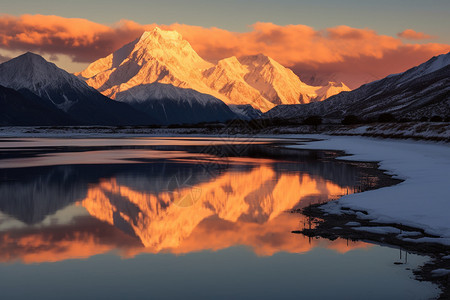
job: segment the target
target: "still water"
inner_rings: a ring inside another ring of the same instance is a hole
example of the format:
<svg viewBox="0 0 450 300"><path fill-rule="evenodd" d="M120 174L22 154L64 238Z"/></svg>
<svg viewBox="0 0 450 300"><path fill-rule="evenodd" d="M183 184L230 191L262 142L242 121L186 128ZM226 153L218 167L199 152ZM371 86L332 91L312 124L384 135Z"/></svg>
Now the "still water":
<svg viewBox="0 0 450 300"><path fill-rule="evenodd" d="M398 266L400 250L361 242L314 239L290 232L310 226L309 219L292 211L314 203L329 201L362 187L371 188L378 186L382 176L372 165L335 161L333 152L286 149L285 144L302 141L234 138L130 138L126 139L4 139L0 141L0 291L2 299L113 299L136 298L168 299L172 298L199 299L426 299L437 294L435 286L413 280L412 269L425 262L426 258L410 254L406 263Z"/></svg>

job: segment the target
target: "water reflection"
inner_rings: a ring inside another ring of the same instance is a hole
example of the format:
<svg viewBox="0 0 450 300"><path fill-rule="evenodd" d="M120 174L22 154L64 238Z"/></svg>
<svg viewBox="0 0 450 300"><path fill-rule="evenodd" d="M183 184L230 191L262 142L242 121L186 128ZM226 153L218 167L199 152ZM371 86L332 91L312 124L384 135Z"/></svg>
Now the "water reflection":
<svg viewBox="0 0 450 300"><path fill-rule="evenodd" d="M352 241L311 239L291 232L310 225L309 220L290 210L323 201L364 188L376 186L383 177L370 165L341 162L330 159L335 154L325 151L299 151L280 147L277 143L267 144L220 140L170 139L62 140L32 140L0 142L0 284L2 299L45 299L103 299L146 298L150 295L158 299L188 298L255 299L330 299L361 299L361 295L374 299L398 299L429 298L436 294L434 286L408 280L411 274L398 259L398 250ZM426 259L408 254L408 268L414 268Z"/></svg>
<svg viewBox="0 0 450 300"><path fill-rule="evenodd" d="M303 251L305 246L300 246L296 239L288 238L285 242L278 233L291 231L297 226L291 221L298 222L298 216L290 216L284 212L296 207L303 205L302 200L314 198L326 199L342 194L347 189L319 178L313 178L307 174L277 174L271 166L264 165L248 170L237 170L229 171L208 182L183 186L176 189L156 193L142 192L123 184L116 178L103 180L98 184L89 188L86 199L80 202L91 215L116 227L125 232L136 235L149 252L158 252L166 249L178 253L208 249L218 249L238 244L251 245L257 253L269 255L277 251Z"/></svg>
<svg viewBox="0 0 450 300"><path fill-rule="evenodd" d="M142 252L157 253L166 252L181 254L206 250L214 251L239 245L248 246L259 256L269 256L279 252L306 252L320 244L341 252L368 245L360 242L310 240L303 236L291 234L306 222L301 215L289 213L292 209L303 207L311 203L327 201L352 191L359 184L365 170L362 166L334 162L319 158L325 154L287 150L277 150L248 148L246 153L240 157L229 155L215 158L220 167L212 172L210 168L211 155L199 155L193 157L194 147L175 157L171 154L164 157L169 151L181 149L162 148L158 159L154 158L155 149L143 150L152 152L152 158L147 157L140 163L102 164L52 165L24 168L0 169L0 209L4 214L0 219L0 260L5 262L18 260L28 263L49 262L75 258L85 258L98 254L116 250L124 257L132 257ZM78 153L80 160L84 155L91 155L91 151ZM13 220L20 221L19 225L9 226Z"/></svg>

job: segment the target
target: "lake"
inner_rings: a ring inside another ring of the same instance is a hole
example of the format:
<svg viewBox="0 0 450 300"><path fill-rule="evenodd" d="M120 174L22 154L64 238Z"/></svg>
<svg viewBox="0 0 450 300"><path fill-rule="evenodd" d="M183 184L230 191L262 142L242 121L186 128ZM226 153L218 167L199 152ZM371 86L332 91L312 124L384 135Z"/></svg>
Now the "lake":
<svg viewBox="0 0 450 300"><path fill-rule="evenodd" d="M251 138L183 138L156 137L152 138L57 139L45 138L0 139L0 286L2 299L122 299L126 298L243 299L427 299L439 293L432 283L414 281L412 270L427 261L426 257L408 254L397 248L341 239L332 241L291 233L313 225L309 219L295 211L312 204L326 202L356 191L380 187L388 179L374 164L336 161L337 152L289 149L283 147L303 140Z"/></svg>

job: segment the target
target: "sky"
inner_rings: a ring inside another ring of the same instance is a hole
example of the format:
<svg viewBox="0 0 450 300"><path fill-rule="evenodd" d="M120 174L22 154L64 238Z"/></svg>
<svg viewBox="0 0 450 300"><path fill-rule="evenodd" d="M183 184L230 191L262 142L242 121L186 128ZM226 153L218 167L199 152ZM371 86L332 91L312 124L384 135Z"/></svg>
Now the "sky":
<svg viewBox="0 0 450 300"><path fill-rule="evenodd" d="M357 0L317 0L313 1L291 0L219 0L160 0L156 1L142 0L80 0L76 1L58 0L15 0L2 3L2 13L15 15L28 14L34 14L55 15L76 18L85 18L98 23L111 24L121 19L130 19L142 24L156 23L161 24L179 23L207 27L217 27L233 31L247 31L249 25L259 22L271 22L279 25L296 24L306 25L319 29L341 25L346 25L358 28L372 28L383 34L395 35L399 31L409 28L419 31L430 32L438 36L442 42L450 42L450 22L448 16L450 12L450 0Z"/></svg>
<svg viewBox="0 0 450 300"><path fill-rule="evenodd" d="M296 72L307 71L334 72L346 64L356 64L358 70L377 77L394 72L402 71L434 55L448 52L450 48L450 0L376 0L343 1L328 0L304 1L298 0L230 0L226 1L210 0L167 0L163 1L133 0L80 0L76 1L54 0L16 0L2 2L0 18L0 62L26 51L37 52L70 72L81 71L91 62L110 53L126 43L138 37L142 31L156 26L180 31L202 57L214 61L229 55L241 55L265 52ZM239 49L240 43L244 44L244 50ZM380 67L386 67L382 73ZM312 52L319 51L320 55Z"/></svg>

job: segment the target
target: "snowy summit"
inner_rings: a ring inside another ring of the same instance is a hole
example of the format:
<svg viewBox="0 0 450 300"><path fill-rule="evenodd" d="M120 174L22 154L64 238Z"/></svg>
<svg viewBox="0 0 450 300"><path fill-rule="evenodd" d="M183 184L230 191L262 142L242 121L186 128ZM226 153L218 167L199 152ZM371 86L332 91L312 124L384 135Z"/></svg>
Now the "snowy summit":
<svg viewBox="0 0 450 300"><path fill-rule="evenodd" d="M144 32L141 37L123 47L106 57L93 62L87 69L77 75L82 78L91 86L97 89L105 95L118 100L122 100L119 94L132 88L153 83L170 84L176 87L186 89L192 89L203 94L208 94L230 105L251 105L256 109L266 111L279 104L293 104L306 103L323 100L329 96L350 89L342 83L323 86L310 86L304 83L290 70L269 57L261 54L237 58L233 57L221 60L216 64L207 61L200 57L188 42L177 31L167 31L156 28L152 31ZM169 89L165 98L170 98L171 94ZM159 94L162 86L158 86Z"/></svg>

